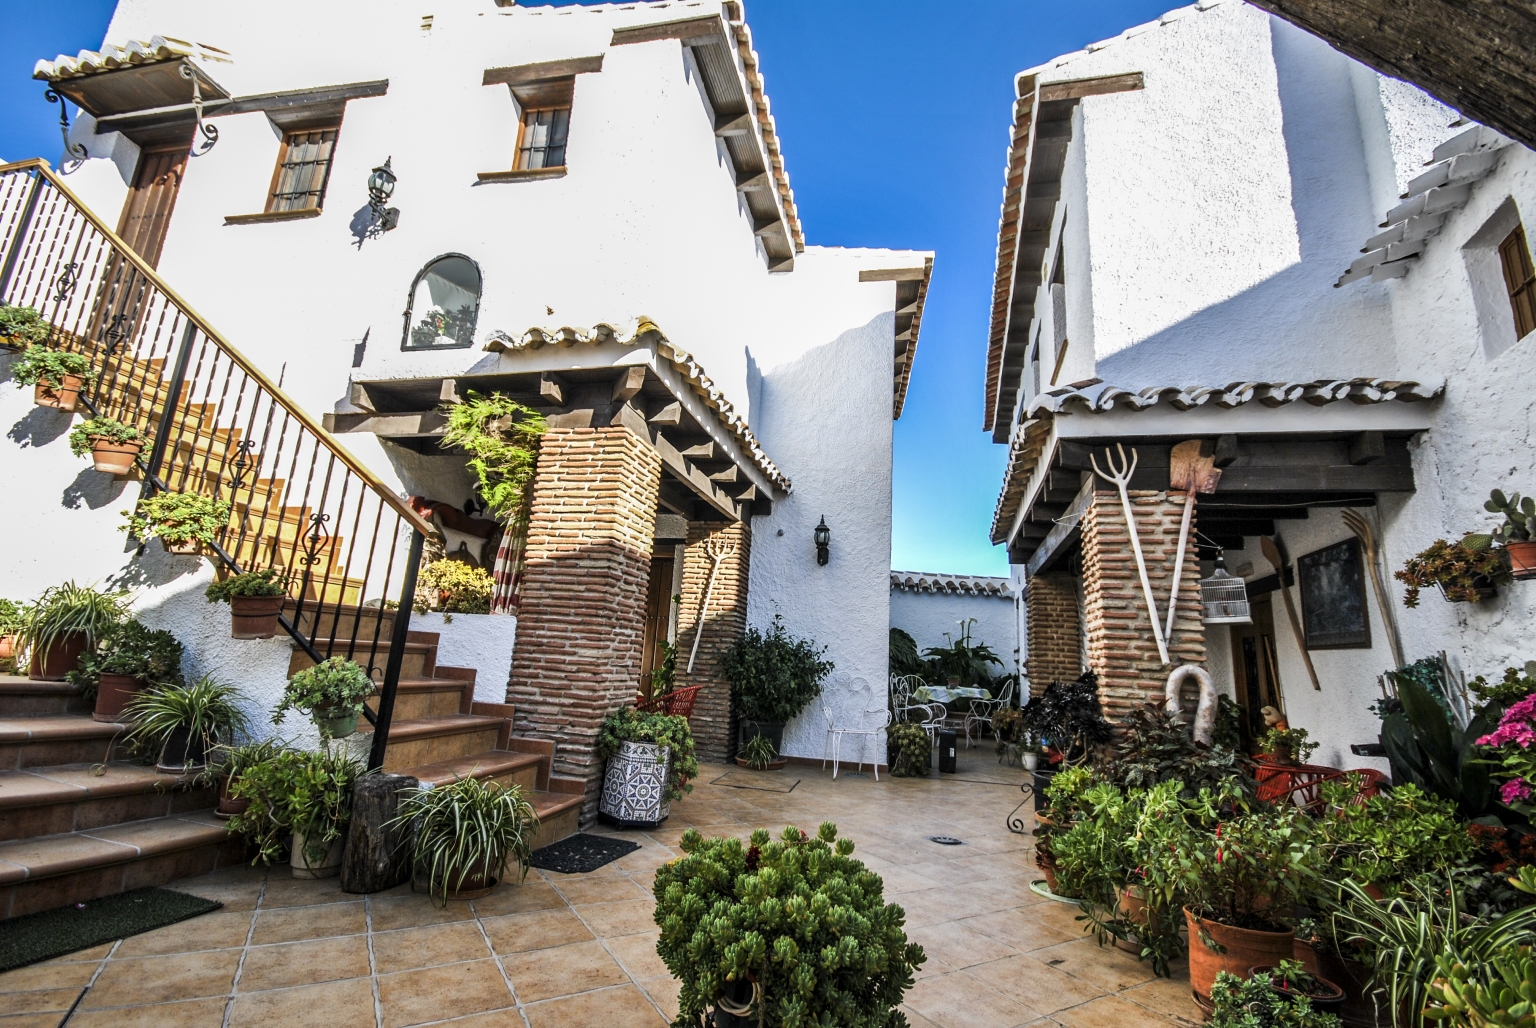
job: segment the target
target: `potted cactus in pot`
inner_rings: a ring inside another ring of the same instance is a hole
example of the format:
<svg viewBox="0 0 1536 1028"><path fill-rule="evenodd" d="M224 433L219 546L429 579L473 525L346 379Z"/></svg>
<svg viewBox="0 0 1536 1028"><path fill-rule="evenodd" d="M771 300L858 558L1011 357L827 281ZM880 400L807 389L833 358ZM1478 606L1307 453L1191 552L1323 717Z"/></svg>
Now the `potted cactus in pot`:
<svg viewBox="0 0 1536 1028"><path fill-rule="evenodd" d="M1511 578L1518 580L1536 579L1536 497L1522 497L1518 491L1508 497L1500 490L1494 489L1484 506L1489 512L1502 515L1505 520L1490 533L1492 540L1502 546L1509 563Z"/></svg>
<svg viewBox="0 0 1536 1028"><path fill-rule="evenodd" d="M261 571L250 571L230 576L211 584L204 593L209 602L227 602L231 609L231 637L237 639L269 639L275 635L287 593L287 584L278 569L269 568Z"/></svg>
<svg viewBox="0 0 1536 1028"><path fill-rule="evenodd" d="M51 407L71 412L77 407L80 390L94 378L94 372L88 359L82 355L50 348L35 342L12 365L12 374L19 386L33 386L35 402L38 406Z"/></svg>
<svg viewBox="0 0 1536 1028"><path fill-rule="evenodd" d="M366 699L372 695L375 687L367 672L358 663L336 655L296 673L289 679L282 698L274 712L273 723L281 723L288 711L296 709L308 713L318 729L323 740L348 737L354 733Z"/></svg>
<svg viewBox="0 0 1536 1028"><path fill-rule="evenodd" d="M110 418L93 417L72 429L68 437L72 452L77 456L92 455L95 471L115 475L125 475L131 472L144 445L143 435L138 429Z"/></svg>

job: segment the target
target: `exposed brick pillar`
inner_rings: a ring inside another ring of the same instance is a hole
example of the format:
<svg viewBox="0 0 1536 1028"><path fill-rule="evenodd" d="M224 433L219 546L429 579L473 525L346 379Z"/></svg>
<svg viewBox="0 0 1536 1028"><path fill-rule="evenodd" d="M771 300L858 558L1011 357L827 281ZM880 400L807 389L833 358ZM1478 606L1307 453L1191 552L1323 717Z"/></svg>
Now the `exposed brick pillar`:
<svg viewBox="0 0 1536 1028"><path fill-rule="evenodd" d="M604 769L594 749L600 723L614 709L634 699L640 669L654 519L660 483L660 457L644 442L624 427L551 429L542 438L536 471L522 592L507 701L515 705L514 731L521 736L555 740L554 774L586 781L586 798L581 817L583 825L594 819Z"/></svg>
<svg viewBox="0 0 1536 1028"><path fill-rule="evenodd" d="M1081 625L1079 615L1075 579L1067 574L1054 573L1033 576L1027 581L1025 594L1028 650L1026 665L1032 695L1041 695L1052 680L1069 681L1081 675Z"/></svg>
<svg viewBox="0 0 1536 1028"><path fill-rule="evenodd" d="M1199 601L1199 568L1194 547L1195 526L1192 522L1180 590L1179 611L1168 648L1172 665L1164 665L1158 653L1121 504L1117 492L1097 491L1081 522L1085 600L1084 616L1089 668L1098 674L1101 699L1108 719L1119 720L1137 705L1162 696L1166 679L1173 667L1186 663L1204 664L1205 648ZM1161 625L1165 620L1184 499L1184 494L1131 490L1130 496Z"/></svg>
<svg viewBox="0 0 1536 1028"><path fill-rule="evenodd" d="M696 701L691 723L700 759L725 761L731 745L730 686L719 669L726 653L741 638L746 626L750 545L750 526L745 521L730 525L706 522L689 522L678 623L678 686L703 685ZM685 672L712 564L706 548L709 541L735 550L720 561L692 674Z"/></svg>

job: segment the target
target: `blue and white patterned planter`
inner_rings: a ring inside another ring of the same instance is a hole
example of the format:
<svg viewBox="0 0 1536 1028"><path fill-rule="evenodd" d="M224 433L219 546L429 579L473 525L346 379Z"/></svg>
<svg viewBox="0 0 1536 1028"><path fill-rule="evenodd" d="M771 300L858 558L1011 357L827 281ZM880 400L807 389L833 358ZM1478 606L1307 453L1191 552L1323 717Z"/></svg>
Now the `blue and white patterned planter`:
<svg viewBox="0 0 1536 1028"><path fill-rule="evenodd" d="M607 766L599 811L605 818L621 826L636 827L656 827L670 815L669 804L665 798L669 765L669 748L646 743L623 742L618 754L609 759Z"/></svg>

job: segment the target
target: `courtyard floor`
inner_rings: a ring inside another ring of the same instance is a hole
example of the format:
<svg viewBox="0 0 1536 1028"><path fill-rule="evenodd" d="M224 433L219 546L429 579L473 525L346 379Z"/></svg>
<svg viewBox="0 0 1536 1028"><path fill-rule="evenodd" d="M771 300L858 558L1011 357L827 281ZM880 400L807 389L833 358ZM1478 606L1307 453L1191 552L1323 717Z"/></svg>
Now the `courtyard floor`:
<svg viewBox="0 0 1536 1028"><path fill-rule="evenodd" d="M998 766L989 749L964 753L959 774L916 780L841 774L795 766L766 774L707 764L695 789L656 832L617 832L643 848L588 875L532 871L522 885L502 885L489 897L440 909L407 887L363 897L342 893L336 881L297 881L286 868L238 867L169 886L223 901L222 909L186 922L0 975L0 1028L183 1028L322 1025L326 1028L404 1028L411 1025L658 1028L676 1015L677 986L656 954L651 889L656 867L680 854L675 846L685 828L735 835L792 823L809 830L830 819L885 882L887 899L905 907L908 935L928 953L904 1007L914 1028L1051 1028L1163 1028L1200 1023L1181 966L1172 980L1155 980L1148 966L1083 934L1076 907L1035 896L1030 837L1008 833L1004 819L1021 798L1022 770ZM928 841L939 835L963 839L958 847Z"/></svg>

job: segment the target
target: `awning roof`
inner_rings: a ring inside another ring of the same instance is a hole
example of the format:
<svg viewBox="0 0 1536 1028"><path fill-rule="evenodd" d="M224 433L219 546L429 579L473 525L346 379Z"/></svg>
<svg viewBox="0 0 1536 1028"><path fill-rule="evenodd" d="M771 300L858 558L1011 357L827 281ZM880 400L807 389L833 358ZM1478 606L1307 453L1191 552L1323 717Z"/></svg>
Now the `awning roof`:
<svg viewBox="0 0 1536 1028"><path fill-rule="evenodd" d="M230 63L229 55L218 48L157 35L146 42L131 40L121 45L108 45L97 51L82 51L73 58L61 54L52 61L38 60L34 67L33 78L50 82L57 91L97 118L130 112L163 109L192 102L192 81L183 77L178 67L184 61L196 75L202 101L215 103L229 99L229 93L196 62L206 60Z"/></svg>
<svg viewBox="0 0 1536 1028"><path fill-rule="evenodd" d="M892 590L908 592L989 597L1008 599L1012 596L1009 578L959 575L951 574L904 572L893 570L890 575L890 585Z"/></svg>

